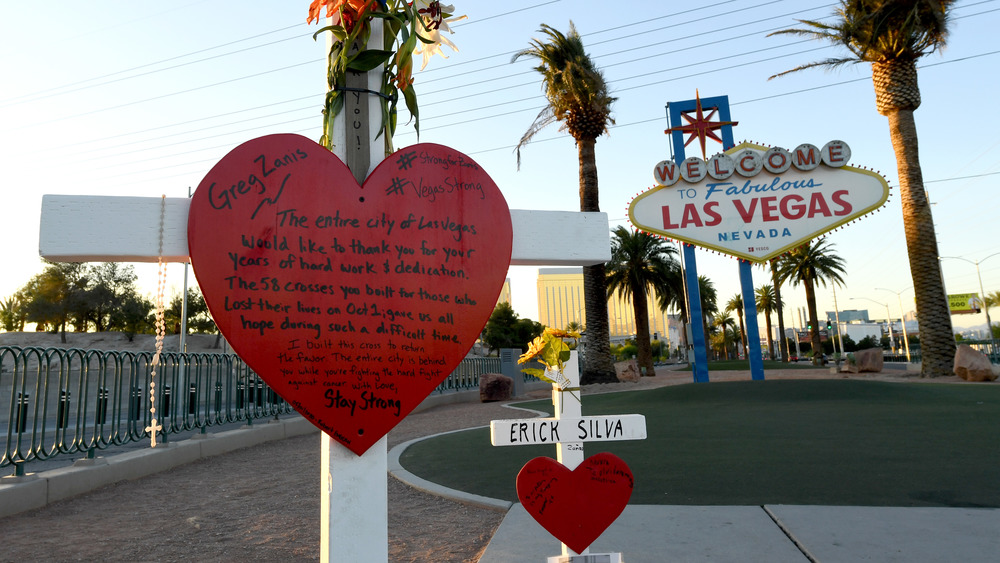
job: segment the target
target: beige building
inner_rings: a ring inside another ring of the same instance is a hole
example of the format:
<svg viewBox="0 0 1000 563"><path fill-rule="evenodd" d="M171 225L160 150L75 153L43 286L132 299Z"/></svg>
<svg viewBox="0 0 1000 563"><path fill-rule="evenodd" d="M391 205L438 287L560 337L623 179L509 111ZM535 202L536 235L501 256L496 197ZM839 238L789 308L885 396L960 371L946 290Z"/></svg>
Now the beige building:
<svg viewBox="0 0 1000 563"><path fill-rule="evenodd" d="M497 305L504 302L511 304L512 300L510 282L510 278L506 278L497 301Z"/></svg>
<svg viewBox="0 0 1000 563"><path fill-rule="evenodd" d="M572 321L585 327L583 279L582 267L574 268L540 268L537 280L538 321L547 327L564 328ZM616 293L608 301L609 327L612 340L623 340L634 337L636 332L633 309L631 300L622 300ZM651 333L657 333L662 341L666 337L672 347L679 343L679 323L675 316L659 310L654 296L647 296Z"/></svg>

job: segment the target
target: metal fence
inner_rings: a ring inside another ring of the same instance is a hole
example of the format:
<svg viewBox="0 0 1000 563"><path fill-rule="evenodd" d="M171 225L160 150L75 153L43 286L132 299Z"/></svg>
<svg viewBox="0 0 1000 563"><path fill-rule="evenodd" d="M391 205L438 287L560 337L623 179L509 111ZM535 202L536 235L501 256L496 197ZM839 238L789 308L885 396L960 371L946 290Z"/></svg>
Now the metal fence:
<svg viewBox="0 0 1000 563"><path fill-rule="evenodd" d="M0 425L0 439L3 450L0 467L16 464L21 472L25 462L49 459L60 454L87 453L90 458L99 450L149 438L151 352L136 352L41 348L0 347ZM207 432L209 428L237 422L251 424L256 420L295 412L234 354L163 353L156 371L155 402L159 441L169 442L171 435L193 431ZM438 388L438 392L478 389L480 373L500 372L500 358L471 358L463 361Z"/></svg>
<svg viewBox="0 0 1000 563"><path fill-rule="evenodd" d="M962 344L966 344L984 354L989 358L992 364L1000 364L1000 340L993 339L991 340L965 340L959 343Z"/></svg>

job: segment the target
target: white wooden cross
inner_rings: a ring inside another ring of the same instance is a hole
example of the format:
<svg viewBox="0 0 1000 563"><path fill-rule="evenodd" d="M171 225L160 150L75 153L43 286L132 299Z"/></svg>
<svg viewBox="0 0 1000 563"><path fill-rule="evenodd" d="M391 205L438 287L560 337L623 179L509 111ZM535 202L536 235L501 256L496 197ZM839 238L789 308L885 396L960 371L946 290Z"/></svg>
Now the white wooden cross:
<svg viewBox="0 0 1000 563"><path fill-rule="evenodd" d="M187 222L190 200L185 198L78 196L47 195L43 197L39 246L41 256L52 261L75 262L105 261L132 262L188 262ZM375 563L388 561L387 470L387 438L383 438L360 457L321 432L321 562L335 561ZM511 210L513 234L511 265L546 266L588 266L610 261L610 233L607 214L552 211ZM381 107L379 97L345 96L344 119L336 119L332 135L335 154L346 163L359 161L356 155L348 155L348 150L369 152L367 176L383 159L383 139L379 134ZM380 91L382 68L378 67L367 74L368 90ZM369 49L382 49L381 25L373 21ZM356 116L364 116L368 123L368 136L347 133L364 127ZM557 248L550 244L550 240L573 240L574 244Z"/></svg>
<svg viewBox="0 0 1000 563"><path fill-rule="evenodd" d="M39 253L48 260L70 262L105 261L130 262L158 262L161 197L120 197L44 195L42 205ZM321 512L321 561L379 562L388 560L387 487L387 443L385 437L363 455L359 456L322 433ZM511 210L514 236L511 265L582 266L610 260L610 239L607 214L551 211ZM186 233L189 199L167 197L164 220L163 259L172 262L189 262ZM547 242L555 239L575 241L574 245L557 249ZM381 154L378 146L373 154Z"/></svg>
<svg viewBox="0 0 1000 563"><path fill-rule="evenodd" d="M580 384L578 357L575 350L561 373L550 370L546 373L551 377L559 377L552 385L552 400L555 416L547 418L493 420L490 424L492 445L497 446L553 444L557 447L557 461L570 470L576 469L584 460L584 442L601 441L636 440L646 439L645 416L636 414L593 416L582 416L582 395L579 390ZM581 563L601 560L610 563L622 563L621 553L590 554L588 549L581 554L574 554L567 545L562 544L562 556L548 557L548 563ZM573 555L585 555L589 556L575 559Z"/></svg>

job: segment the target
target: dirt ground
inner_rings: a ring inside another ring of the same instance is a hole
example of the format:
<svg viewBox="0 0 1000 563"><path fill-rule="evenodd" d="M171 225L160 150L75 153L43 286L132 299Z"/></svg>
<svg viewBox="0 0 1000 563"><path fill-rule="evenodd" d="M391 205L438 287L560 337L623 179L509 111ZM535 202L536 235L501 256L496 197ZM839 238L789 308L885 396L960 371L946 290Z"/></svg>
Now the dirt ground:
<svg viewBox="0 0 1000 563"><path fill-rule="evenodd" d="M312 561L319 560L319 513L320 439L316 434L264 444L189 464L135 481L123 482L37 510L0 519L0 561ZM504 512L474 507L426 494L388 477L389 559L394 562L476 562L504 516ZM389 447L419 437L455 429L486 425L493 419L524 416L497 403L470 403L439 407L411 415L389 434ZM662 371L637 383L585 386L583 394L647 388L690 382L691 374ZM767 372L768 379L846 377L823 370L790 370ZM917 381L915 374L893 373L862 376L868 379ZM712 381L750 379L749 372L712 372Z"/></svg>

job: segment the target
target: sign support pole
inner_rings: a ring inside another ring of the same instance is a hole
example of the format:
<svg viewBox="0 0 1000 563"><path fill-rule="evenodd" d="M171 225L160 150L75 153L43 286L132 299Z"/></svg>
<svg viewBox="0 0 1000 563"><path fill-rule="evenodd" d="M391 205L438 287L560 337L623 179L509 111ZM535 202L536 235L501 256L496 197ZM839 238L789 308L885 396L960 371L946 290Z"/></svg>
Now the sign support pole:
<svg viewBox="0 0 1000 563"><path fill-rule="evenodd" d="M699 382L709 382L707 364L707 342L701 322L702 316L697 281L696 259L693 245L682 243L689 298L689 306L695 352L694 381ZM752 274L748 262L744 271L744 261L740 260L740 275L747 326L748 353L753 379L764 379L759 331L756 325L756 310L753 292ZM731 122L728 95L700 99L701 106L705 108L717 108L720 122ZM681 125L681 112L690 112L696 109L697 100L667 103L668 124ZM674 159L679 167L686 157L683 133L679 130L675 130L670 133L675 152ZM731 125L723 125L720 129L724 151L735 145ZM754 368L754 357L759 367ZM689 269L693 270L693 274L686 273Z"/></svg>
<svg viewBox="0 0 1000 563"><path fill-rule="evenodd" d="M757 321L757 314L751 269L752 265L749 261L738 259L741 285L746 318L754 320L746 323L746 327L749 352L748 356L752 380L765 380L759 333Z"/></svg>

